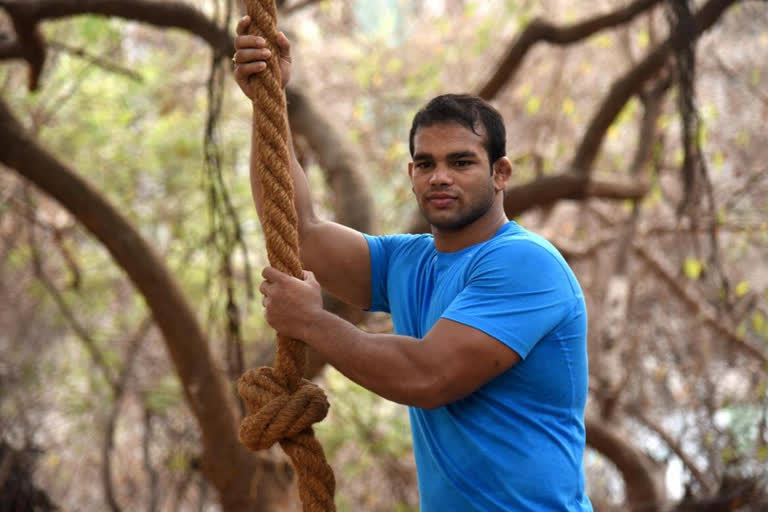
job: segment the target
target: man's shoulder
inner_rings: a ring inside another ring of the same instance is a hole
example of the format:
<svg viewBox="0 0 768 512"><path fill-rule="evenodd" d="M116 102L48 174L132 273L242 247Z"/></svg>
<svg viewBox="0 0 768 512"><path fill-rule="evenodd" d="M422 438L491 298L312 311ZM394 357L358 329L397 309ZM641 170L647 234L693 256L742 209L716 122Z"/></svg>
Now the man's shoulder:
<svg viewBox="0 0 768 512"><path fill-rule="evenodd" d="M510 258L514 257L516 261L521 258L546 259L552 259L564 262L562 256L552 243L543 237L526 229L511 221L504 229L486 243L478 253L479 257L494 254Z"/></svg>
<svg viewBox="0 0 768 512"><path fill-rule="evenodd" d="M569 281L574 290L578 287L576 279L571 268L563 257L553 244L543 237L514 224L508 229L500 233L483 246L474 256L472 270L479 273L494 272L507 279L531 284L555 281Z"/></svg>
<svg viewBox="0 0 768 512"><path fill-rule="evenodd" d="M377 258L385 257L389 262L394 258L402 257L404 256L409 257L426 252L434 251L434 241L431 234L399 234L379 235L379 236L364 234L370 249L372 257Z"/></svg>

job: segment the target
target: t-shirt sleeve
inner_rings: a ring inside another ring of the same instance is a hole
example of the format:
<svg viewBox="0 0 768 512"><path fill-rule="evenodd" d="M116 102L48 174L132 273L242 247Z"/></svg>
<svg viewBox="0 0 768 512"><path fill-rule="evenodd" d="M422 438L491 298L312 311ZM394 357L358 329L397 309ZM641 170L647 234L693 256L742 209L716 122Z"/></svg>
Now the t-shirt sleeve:
<svg viewBox="0 0 768 512"><path fill-rule="evenodd" d="M441 316L483 331L511 348L524 359L537 343L541 339L563 320L573 307L576 296L563 261L543 247L531 241L517 241L490 249L469 270L467 285L456 297Z"/></svg>
<svg viewBox="0 0 768 512"><path fill-rule="evenodd" d="M364 235L369 247L371 274L371 305L368 311L381 311L389 313L390 309L387 284L389 275L388 271L393 259L397 257L398 249L414 237L411 235L398 235L376 236L365 234Z"/></svg>

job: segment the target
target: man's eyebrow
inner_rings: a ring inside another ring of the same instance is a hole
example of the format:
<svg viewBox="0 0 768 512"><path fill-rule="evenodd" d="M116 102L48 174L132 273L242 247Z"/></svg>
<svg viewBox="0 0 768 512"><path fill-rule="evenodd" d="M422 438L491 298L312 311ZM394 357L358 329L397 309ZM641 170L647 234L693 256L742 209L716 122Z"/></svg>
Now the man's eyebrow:
<svg viewBox="0 0 768 512"><path fill-rule="evenodd" d="M452 160L456 160L464 158L477 158L478 154L473 151L461 151L457 152L451 153L447 155L447 159Z"/></svg>
<svg viewBox="0 0 768 512"><path fill-rule="evenodd" d="M429 160L433 159L433 155L430 153L416 153L413 157L414 162L415 161L420 160Z"/></svg>

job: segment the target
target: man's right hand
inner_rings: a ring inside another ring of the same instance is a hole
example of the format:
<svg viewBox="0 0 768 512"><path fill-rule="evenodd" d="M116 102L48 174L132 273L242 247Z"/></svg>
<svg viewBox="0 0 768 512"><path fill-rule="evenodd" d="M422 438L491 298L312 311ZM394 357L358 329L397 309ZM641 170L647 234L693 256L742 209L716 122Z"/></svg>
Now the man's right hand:
<svg viewBox="0 0 768 512"><path fill-rule="evenodd" d="M234 73L236 81L247 97L254 101L254 91L249 79L253 75L266 70L266 61L271 57L271 53L262 37L247 34L251 20L249 16L245 16L238 22L235 43L236 51L234 55L235 69ZM291 67L290 43L283 33L279 31L276 43L280 51L281 85L284 89L290 79Z"/></svg>

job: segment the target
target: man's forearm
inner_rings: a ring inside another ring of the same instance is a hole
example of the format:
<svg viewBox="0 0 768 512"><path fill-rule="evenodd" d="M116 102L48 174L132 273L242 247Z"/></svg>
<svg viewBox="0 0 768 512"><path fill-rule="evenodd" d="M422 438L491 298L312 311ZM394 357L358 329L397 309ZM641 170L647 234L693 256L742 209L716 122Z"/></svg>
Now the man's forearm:
<svg viewBox="0 0 768 512"><path fill-rule="evenodd" d="M439 379L439 373L425 353L421 340L412 337L389 334L371 334L361 330L328 311L321 311L308 320L304 341L318 351L320 355L347 377L369 390L389 400L404 404L427 408L436 406L435 393Z"/></svg>

